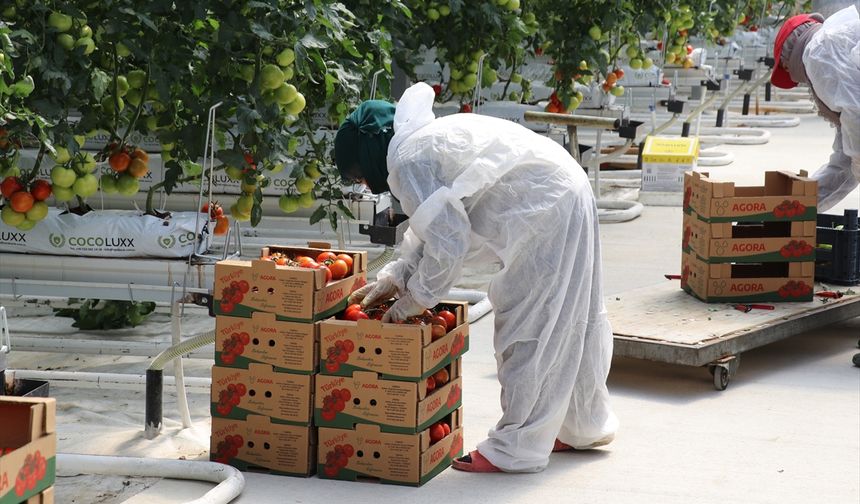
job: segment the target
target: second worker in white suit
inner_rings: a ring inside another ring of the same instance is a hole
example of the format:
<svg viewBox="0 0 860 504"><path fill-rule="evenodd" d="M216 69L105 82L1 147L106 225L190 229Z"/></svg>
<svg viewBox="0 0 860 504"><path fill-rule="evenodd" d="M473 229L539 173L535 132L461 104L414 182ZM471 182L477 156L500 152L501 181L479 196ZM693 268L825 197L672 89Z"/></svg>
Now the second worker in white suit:
<svg viewBox="0 0 860 504"><path fill-rule="evenodd" d="M502 417L475 451L453 462L456 469L477 472L537 472L548 466L550 452L592 448L612 442L619 422L611 410L606 382L612 355L612 336L604 305L597 207L586 173L560 145L513 122L472 114L457 114L436 119L432 111L434 91L422 82L409 88L396 106L380 101L365 102L342 124L335 142L336 162L343 178L365 182L375 194L390 190L411 220L399 258L379 272L376 282L356 291L350 301L372 306L393 296L399 297L385 316L390 320L402 320L438 303L460 277L463 263L499 263L502 268L493 276L488 292L495 318L494 348L501 387Z"/></svg>

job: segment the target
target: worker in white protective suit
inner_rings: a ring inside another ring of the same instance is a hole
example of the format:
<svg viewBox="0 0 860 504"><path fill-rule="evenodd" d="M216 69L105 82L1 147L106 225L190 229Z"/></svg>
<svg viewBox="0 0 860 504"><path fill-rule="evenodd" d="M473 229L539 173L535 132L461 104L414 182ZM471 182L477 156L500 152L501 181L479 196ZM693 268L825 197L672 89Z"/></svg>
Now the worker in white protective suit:
<svg viewBox="0 0 860 504"><path fill-rule="evenodd" d="M336 163L344 178L366 182L374 193L390 190L411 220L397 261L388 264L377 274L377 281L356 291L349 301L369 306L397 297L383 320L400 321L436 305L460 277L463 264L499 263L502 267L492 280L487 293L495 314L494 346L501 389L502 418L473 452L453 462L454 468L475 472L538 472L547 466L551 452L593 448L611 442L619 424L610 406L606 382L612 355L612 335L604 304L596 201L584 171L559 144L510 121L465 113L435 119L432 109L434 93L431 87L420 82L406 90L389 122L393 106L379 101L365 102L342 124L335 142Z"/></svg>
<svg viewBox="0 0 860 504"><path fill-rule="evenodd" d="M860 179L860 16L856 7L850 6L835 13L825 20L820 14L802 14L788 19L780 29L774 43L775 68L771 77L772 84L781 88L790 89L803 82L809 86L819 114L836 127L836 135L830 160L811 176L818 181L819 193L818 211L823 212L837 204L857 186Z"/></svg>

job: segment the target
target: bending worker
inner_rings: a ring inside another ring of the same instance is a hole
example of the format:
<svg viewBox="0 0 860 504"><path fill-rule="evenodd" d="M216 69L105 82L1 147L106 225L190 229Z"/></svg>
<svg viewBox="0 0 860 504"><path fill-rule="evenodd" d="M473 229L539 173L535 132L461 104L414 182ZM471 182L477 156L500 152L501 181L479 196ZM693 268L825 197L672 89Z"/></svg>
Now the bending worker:
<svg viewBox="0 0 860 504"><path fill-rule="evenodd" d="M808 85L820 115L837 128L830 161L813 174L812 178L818 181L818 212L825 211L838 203L855 188L860 180L860 18L856 7L850 6L835 13L825 21L820 14L802 14L788 19L777 34L774 45L775 66L771 79L773 85L786 89L794 88L800 82Z"/></svg>
<svg viewBox="0 0 860 504"><path fill-rule="evenodd" d="M612 335L604 308L597 208L586 174L560 145L513 122L469 113L435 118L432 109L435 95L431 87L421 82L407 89L397 106L381 101L368 101L359 106L340 127L335 140L335 161L344 179L364 182L374 194L390 190L411 220L397 261L388 264L377 274L377 281L356 291L349 300L369 306L397 297L383 320L400 321L440 302L460 276L463 264L501 264L487 291L495 313L494 347L501 390L502 418L476 450L454 462L454 468L475 472L538 472L547 466L551 451L594 448L612 441L618 422L610 407L606 382L612 354Z"/></svg>

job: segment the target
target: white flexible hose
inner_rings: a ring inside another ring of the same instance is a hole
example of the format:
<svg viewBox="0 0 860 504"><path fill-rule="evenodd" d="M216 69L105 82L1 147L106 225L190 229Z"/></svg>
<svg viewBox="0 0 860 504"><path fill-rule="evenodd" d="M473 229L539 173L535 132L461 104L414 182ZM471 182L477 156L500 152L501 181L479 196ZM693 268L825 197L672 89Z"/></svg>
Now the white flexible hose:
<svg viewBox="0 0 860 504"><path fill-rule="evenodd" d="M199 348L215 342L215 331L211 330L194 337L187 339L176 345L174 345L160 353L151 363L149 369L154 370L162 370L166 364L176 358Z"/></svg>
<svg viewBox="0 0 860 504"><path fill-rule="evenodd" d="M184 504L227 504L240 495L245 485L244 475L232 466L212 462L129 457L84 455L57 453L57 475L62 476L74 476L84 474L91 474L167 478L210 482L218 484L201 497Z"/></svg>
<svg viewBox="0 0 860 504"><path fill-rule="evenodd" d="M182 353L174 358L174 374L178 406L183 428L188 428L192 426L190 411L188 405L187 396L184 378L184 367L182 359ZM174 346L181 343L181 326L180 303L176 302L171 305L171 322L172 342Z"/></svg>

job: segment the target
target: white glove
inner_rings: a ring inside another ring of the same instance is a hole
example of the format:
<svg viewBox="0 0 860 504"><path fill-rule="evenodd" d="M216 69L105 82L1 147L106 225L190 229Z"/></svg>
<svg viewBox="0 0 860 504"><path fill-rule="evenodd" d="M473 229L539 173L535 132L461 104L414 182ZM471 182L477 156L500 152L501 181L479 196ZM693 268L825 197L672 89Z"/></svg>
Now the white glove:
<svg viewBox="0 0 860 504"><path fill-rule="evenodd" d="M419 304L412 298L411 294L407 294L397 300L383 316L381 320L383 322L396 322L403 321L412 316L419 315L423 313L427 308Z"/></svg>
<svg viewBox="0 0 860 504"><path fill-rule="evenodd" d="M378 281L370 283L358 289L351 294L348 300L348 304L361 303L362 308L374 306L391 298L397 294L398 290L396 283L390 278L385 278Z"/></svg>

